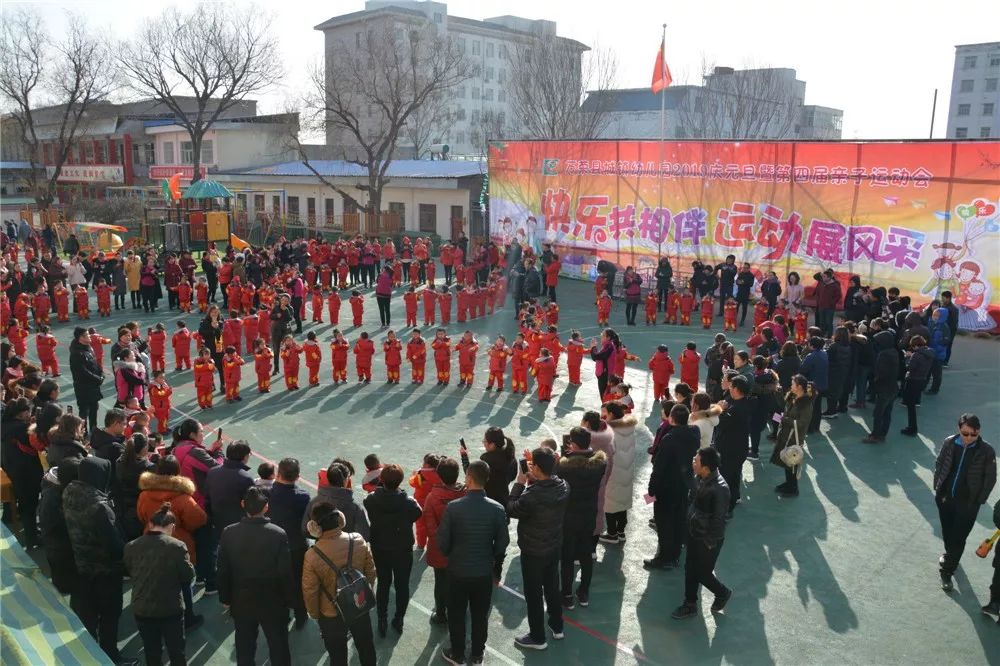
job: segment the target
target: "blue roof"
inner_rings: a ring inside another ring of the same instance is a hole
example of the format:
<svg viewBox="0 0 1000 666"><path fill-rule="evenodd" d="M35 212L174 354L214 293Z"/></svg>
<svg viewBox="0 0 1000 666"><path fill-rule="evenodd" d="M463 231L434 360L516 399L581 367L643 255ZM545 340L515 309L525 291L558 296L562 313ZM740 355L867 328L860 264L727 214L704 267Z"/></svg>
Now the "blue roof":
<svg viewBox="0 0 1000 666"><path fill-rule="evenodd" d="M485 162L458 160L395 160L390 163L386 176L392 178L456 178L479 175L485 172ZM230 175L265 176L290 176L313 177L313 172L299 161L252 168L222 171L217 174ZM309 162L323 177L366 177L367 171L364 166L341 160L317 160Z"/></svg>
<svg viewBox="0 0 1000 666"><path fill-rule="evenodd" d="M143 127L146 128L151 127L166 126L178 124L178 121L174 118L166 118L168 119L163 119L143 120Z"/></svg>
<svg viewBox="0 0 1000 666"><path fill-rule="evenodd" d="M0 163L0 170L24 170L31 169L31 163L27 161L4 161Z"/></svg>

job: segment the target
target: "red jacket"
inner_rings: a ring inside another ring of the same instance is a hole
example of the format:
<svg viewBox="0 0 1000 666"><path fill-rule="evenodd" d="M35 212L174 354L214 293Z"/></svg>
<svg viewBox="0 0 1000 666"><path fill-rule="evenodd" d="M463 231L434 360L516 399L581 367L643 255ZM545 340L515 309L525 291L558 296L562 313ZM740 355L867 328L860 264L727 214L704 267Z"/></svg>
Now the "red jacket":
<svg viewBox="0 0 1000 666"><path fill-rule="evenodd" d="M839 282L835 280L828 284L822 282L817 285L816 290L816 301L818 309L836 309L841 299L841 287Z"/></svg>
<svg viewBox="0 0 1000 666"><path fill-rule="evenodd" d="M548 287L556 287L558 284L559 273L561 269L561 262L557 259L548 264L545 268L545 285Z"/></svg>
<svg viewBox="0 0 1000 666"><path fill-rule="evenodd" d="M422 518L428 538L427 543L427 549L425 554L427 565L439 569L448 568L448 559L440 550L437 543L436 533L448 503L465 495L464 487L450 487L439 484L432 488L424 503Z"/></svg>
<svg viewBox="0 0 1000 666"><path fill-rule="evenodd" d="M681 367L681 381L687 384L693 388L698 385L699 363L701 356L698 352L686 349L681 354L679 360Z"/></svg>
<svg viewBox="0 0 1000 666"><path fill-rule="evenodd" d="M401 342L398 340L388 341L388 340L383 343L383 348L385 355L385 362L388 367L397 367L401 365L401 351L402 347Z"/></svg>
<svg viewBox="0 0 1000 666"><path fill-rule="evenodd" d="M650 359L648 365L653 374L654 381L660 384L667 384L675 369L674 364L668 353L657 351Z"/></svg>
<svg viewBox="0 0 1000 666"><path fill-rule="evenodd" d="M356 356L356 360L358 367L371 367L372 358L375 352L374 343L369 339L359 339L355 344L353 351Z"/></svg>
<svg viewBox="0 0 1000 666"><path fill-rule="evenodd" d="M553 383L556 369L553 357L540 357L532 363L532 367L533 373L536 377L538 383L541 384L551 385Z"/></svg>
<svg viewBox="0 0 1000 666"><path fill-rule="evenodd" d="M426 499L434 487L442 482L435 468L423 467L410 476L409 483L414 489L413 497L419 506L424 507Z"/></svg>

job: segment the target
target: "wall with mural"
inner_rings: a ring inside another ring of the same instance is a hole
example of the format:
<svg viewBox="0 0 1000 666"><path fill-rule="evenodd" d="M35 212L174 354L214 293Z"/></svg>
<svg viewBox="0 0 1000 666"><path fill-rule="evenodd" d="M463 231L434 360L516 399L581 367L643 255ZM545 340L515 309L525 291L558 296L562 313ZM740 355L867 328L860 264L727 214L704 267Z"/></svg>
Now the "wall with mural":
<svg viewBox="0 0 1000 666"><path fill-rule="evenodd" d="M829 267L843 277L857 273L865 284L897 286L916 303L925 303L950 289L962 311L961 327L973 330L993 329L1000 307L1000 142L681 142L597 141L593 142L494 142L489 155L491 236L502 243L517 242L540 251L542 243L554 242L568 276L594 279L598 258L613 261L621 267L652 268L661 256L670 258L676 272L685 273L693 260L721 262L729 253L763 271L775 270L781 278L796 270L809 285L813 274Z"/></svg>

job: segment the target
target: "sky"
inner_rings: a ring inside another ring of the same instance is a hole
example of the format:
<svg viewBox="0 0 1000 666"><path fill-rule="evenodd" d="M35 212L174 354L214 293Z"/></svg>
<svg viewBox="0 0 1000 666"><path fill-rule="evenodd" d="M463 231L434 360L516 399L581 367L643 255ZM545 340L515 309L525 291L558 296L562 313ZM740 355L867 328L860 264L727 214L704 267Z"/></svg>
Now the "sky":
<svg viewBox="0 0 1000 666"><path fill-rule="evenodd" d="M478 19L507 14L556 21L558 35L617 53L619 87L648 87L665 22L667 60L676 83L699 83L703 61L738 68L749 65L793 68L806 84L806 103L843 109L843 139L928 138L934 90L939 89L934 138L945 136L956 45L1000 40L1000 3L995 0L955 0L921 3L892 0L842 0L833 3L810 0L726 0L670 3L623 0L613 3L573 0L454 0L448 3L448 14ZM286 75L282 87L260 96L259 112L281 112L305 85L307 68L322 56L322 34L312 28L330 17L364 8L364 0L285 0L254 5L244 1L234 3L239 9L273 11L272 25L282 44ZM65 29L67 8L95 27L122 38L171 4L183 9L195 4L189 0L175 2L94 0L21 2L3 1L3 9L28 4L40 10L54 36Z"/></svg>

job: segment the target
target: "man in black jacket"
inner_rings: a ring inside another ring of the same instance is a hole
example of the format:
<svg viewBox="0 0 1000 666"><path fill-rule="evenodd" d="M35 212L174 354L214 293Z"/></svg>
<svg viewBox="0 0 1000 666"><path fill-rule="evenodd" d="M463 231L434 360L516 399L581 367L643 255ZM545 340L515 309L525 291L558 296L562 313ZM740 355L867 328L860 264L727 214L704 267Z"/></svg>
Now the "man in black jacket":
<svg viewBox="0 0 1000 666"><path fill-rule="evenodd" d="M87 423L90 430L97 429L97 417L98 403L102 397L101 386L104 380L103 370L96 360L90 342L90 338L87 328L77 326L74 330L74 339L69 345L70 359L70 367L73 380L73 388L79 410L79 417Z"/></svg>
<svg viewBox="0 0 1000 666"><path fill-rule="evenodd" d="M449 590L450 595L448 611L450 647L442 652L443 659L452 665L465 664L465 620L467 609L471 616L471 663L482 663L487 637L488 619L494 583L493 574L502 564L509 541L506 512L500 504L486 497L484 489L490 474L489 465L480 459L471 462L466 472L466 496L451 501L447 506L436 535L440 551L448 558Z"/></svg>
<svg viewBox="0 0 1000 666"><path fill-rule="evenodd" d="M946 368L949 364L953 344L958 331L959 317L959 310L952 300L953 296L951 291L943 291L941 294L941 307L946 308L949 314L947 323L949 328L950 333L949 340L947 344L947 350L943 365Z"/></svg>
<svg viewBox="0 0 1000 666"><path fill-rule="evenodd" d="M70 482L62 494L63 511L78 573L78 580L71 601L71 606L89 632L113 662L121 660L118 648L118 626L123 604L123 589L122 585L124 540L110 499L107 492L111 476L111 463L95 456L89 456L80 462L77 480Z"/></svg>
<svg viewBox="0 0 1000 666"><path fill-rule="evenodd" d="M748 396L750 389L749 383L744 376L737 375L729 379L731 401L724 400L717 403L722 409L715 433L714 446L721 456L720 471L729 489L730 496L728 518L730 518L733 510L740 497L740 486L742 481L743 465L747 458L751 415L751 405Z"/></svg>
<svg viewBox="0 0 1000 666"><path fill-rule="evenodd" d="M675 404L669 413L669 421L672 427L662 440L657 448L648 487L648 494L656 499L653 506L658 540L657 554L651 559L644 560L643 564L646 569L672 569L679 566L679 559L684 538L684 530L687 511L688 497L694 485L690 461L700 446L700 430L688 424L690 412L684 404Z"/></svg>
<svg viewBox="0 0 1000 666"><path fill-rule="evenodd" d="M238 523L230 526L223 532L219 547L217 567L217 581L220 602L228 609L234 621L237 665L254 665L258 628L262 628L268 645L270 662L278 666L290 666L291 661L287 630L289 608L293 606L295 595L288 540L285 531L266 518L268 496L265 490L250 486L243 499L243 508L247 515Z"/></svg>
<svg viewBox="0 0 1000 666"><path fill-rule="evenodd" d="M724 315L724 306L727 300L733 296L735 282L738 272L735 255L730 254L725 258L725 262L717 265L714 270L718 276L720 289L719 300L719 315Z"/></svg>
<svg viewBox="0 0 1000 666"><path fill-rule="evenodd" d="M938 508L945 551L939 559L941 584L945 592L953 589L952 578L964 551L967 538L975 523L980 506L986 502L996 482L996 457L993 448L980 437L981 422L976 415L967 413L961 415L958 422L958 434L946 439L936 460L933 483L936 503Z"/></svg>
<svg viewBox="0 0 1000 666"><path fill-rule="evenodd" d="M254 485L254 479L247 464L252 453L249 444L242 439L229 443L226 449L226 458L222 465L209 469L206 475L206 510L218 539L228 526L238 523L243 517L243 499L247 489Z"/></svg>
<svg viewBox="0 0 1000 666"><path fill-rule="evenodd" d="M570 431L568 450L558 463L556 475L569 484L570 493L566 508L562 542L561 581L564 609L574 609L577 598L583 607L589 606L589 590L593 569L592 553L594 542L593 538L598 509L598 496L607 463L604 452L591 450L591 434L587 429L577 426ZM580 561L581 579L574 598L575 561Z"/></svg>
<svg viewBox="0 0 1000 666"><path fill-rule="evenodd" d="M615 263L603 259L598 261L596 266L598 273L605 275L606 281L606 289L610 297L614 300L614 285L617 268Z"/></svg>
<svg viewBox="0 0 1000 666"><path fill-rule="evenodd" d="M409 580L413 562L414 524L423 515L419 505L400 488L405 474L399 465L391 464L382 467L380 474L380 485L364 499L364 505L371 523L371 535L370 544L377 572L377 587L376 594L379 635L385 637L388 623L388 603L390 588L395 588L395 610L392 626L397 633L402 633L405 613L409 602Z"/></svg>
<svg viewBox="0 0 1000 666"><path fill-rule="evenodd" d="M334 462L328 467L326 475L327 485L318 487L316 496L310 500L306 508L301 524L301 533L306 537L310 536L307 530L307 524L314 505L319 502L328 502L345 516L344 533L357 533L367 541L370 541L370 529L367 517L362 507L353 497L352 489L345 487L350 475L349 471L342 463Z"/></svg>
<svg viewBox="0 0 1000 666"><path fill-rule="evenodd" d="M875 398L873 412L873 423L871 433L862 440L866 443L877 443L884 442L890 426L893 405L899 393L899 354L895 346L895 337L891 330L882 330L874 335L871 342L875 355L875 363L871 385Z"/></svg>
<svg viewBox="0 0 1000 666"><path fill-rule="evenodd" d="M732 595L732 590L724 586L714 575L714 568L724 542L727 508L730 504L728 486L719 471L720 453L712 448L701 448L692 459L692 468L698 480L698 486L693 497L688 522L688 540L685 565L685 602L672 613L673 619L687 619L697 615L697 602L702 584L716 595L711 608L713 612L721 612Z"/></svg>
<svg viewBox="0 0 1000 666"><path fill-rule="evenodd" d="M280 361L281 344L284 336L291 332L291 324L295 319L295 314L292 308L290 295L284 293L280 295L279 301L272 309L269 316L270 322L270 332L274 362L272 376L278 374Z"/></svg>
<svg viewBox="0 0 1000 666"><path fill-rule="evenodd" d="M296 592L294 599L295 628L302 629L308 620L301 589L302 570L305 553L308 546L301 526L303 521L307 521L305 510L310 501L309 493L298 487L296 483L300 475L300 465L297 459L288 457L281 460L278 465L277 476L269 492L269 516L272 523L284 529L288 537L293 574Z"/></svg>
<svg viewBox="0 0 1000 666"><path fill-rule="evenodd" d="M549 626L555 639L563 639L563 625L559 575L560 553L564 521L570 490L565 480L552 476L556 463L555 454L549 449L540 447L531 452L531 460L527 462L528 472L521 471L515 481L507 507L507 515L518 520L518 544L520 548L523 590L528 610L529 634L515 639L515 644L524 648L540 650L547 647L543 622L545 606L549 615Z"/></svg>

